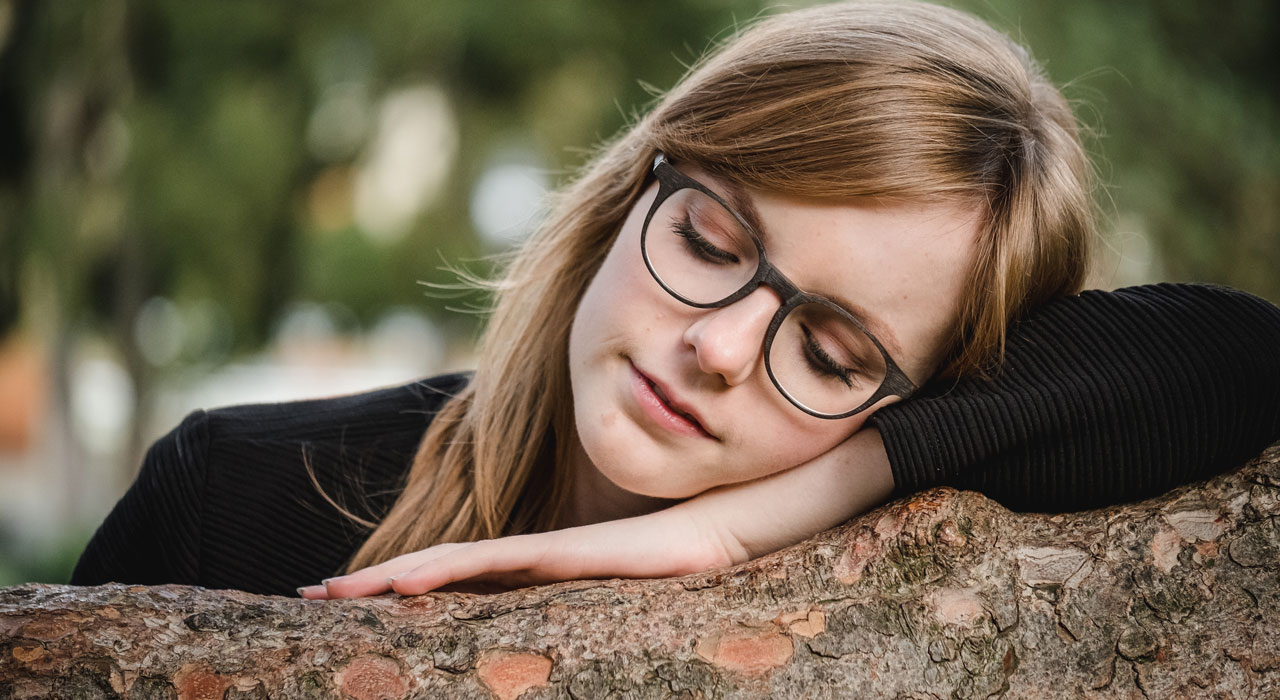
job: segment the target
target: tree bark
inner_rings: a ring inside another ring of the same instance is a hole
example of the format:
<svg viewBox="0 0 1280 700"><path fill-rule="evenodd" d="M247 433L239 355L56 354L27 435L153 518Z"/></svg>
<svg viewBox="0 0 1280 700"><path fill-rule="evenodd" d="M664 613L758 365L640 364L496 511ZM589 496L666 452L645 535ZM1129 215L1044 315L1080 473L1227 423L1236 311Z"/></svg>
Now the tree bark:
<svg viewBox="0 0 1280 700"><path fill-rule="evenodd" d="M1277 697L1280 688L1280 443L1234 472L1136 504L1067 515L1014 514L976 493L937 488L893 503L791 548L733 568L671 579L576 581L488 595L448 593L338 601L311 601L187 587L21 585L0 591L0 698L236 699L241 698L622 698L887 697L908 698L1061 697Z"/></svg>

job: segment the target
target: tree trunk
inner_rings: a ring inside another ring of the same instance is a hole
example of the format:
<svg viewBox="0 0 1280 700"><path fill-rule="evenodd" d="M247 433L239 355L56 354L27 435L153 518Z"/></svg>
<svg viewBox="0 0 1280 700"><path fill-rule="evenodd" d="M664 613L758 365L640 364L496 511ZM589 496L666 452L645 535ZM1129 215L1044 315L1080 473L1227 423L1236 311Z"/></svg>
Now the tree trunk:
<svg viewBox="0 0 1280 700"><path fill-rule="evenodd" d="M232 699L237 698L641 698L866 697L933 698L1036 697L1280 697L1280 527L1280 447L1279 443L1248 465L1232 473L1137 504L1069 515L1014 514L976 493L937 489L897 501L789 549L733 568L672 579L567 582L491 595L451 593L338 601L309 601L189 587L21 585L0 591L0 698Z"/></svg>

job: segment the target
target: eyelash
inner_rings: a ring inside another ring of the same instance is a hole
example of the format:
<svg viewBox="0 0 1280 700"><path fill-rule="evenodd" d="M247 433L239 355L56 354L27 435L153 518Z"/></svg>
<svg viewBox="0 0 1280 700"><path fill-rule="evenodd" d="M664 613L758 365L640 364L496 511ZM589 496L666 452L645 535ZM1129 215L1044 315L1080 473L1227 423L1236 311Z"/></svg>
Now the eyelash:
<svg viewBox="0 0 1280 700"><path fill-rule="evenodd" d="M810 364L816 371L838 379L848 387L852 387L853 383L852 379L857 371L842 366L833 359L816 341L807 327L801 324L801 330L805 338L806 356Z"/></svg>
<svg viewBox="0 0 1280 700"><path fill-rule="evenodd" d="M694 228L687 214L685 218L675 224L675 231L677 235L685 239L687 246L693 254L709 262L716 264L735 264L741 261L738 257L711 244Z"/></svg>

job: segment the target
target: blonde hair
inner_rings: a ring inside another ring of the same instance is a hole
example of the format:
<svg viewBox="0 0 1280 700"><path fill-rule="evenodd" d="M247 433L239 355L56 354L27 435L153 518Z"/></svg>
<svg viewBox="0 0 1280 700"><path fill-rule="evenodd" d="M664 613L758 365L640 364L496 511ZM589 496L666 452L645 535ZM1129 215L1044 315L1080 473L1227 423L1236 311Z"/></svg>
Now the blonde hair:
<svg viewBox="0 0 1280 700"><path fill-rule="evenodd" d="M420 444L401 496L347 566L350 572L429 545L555 529L568 498L567 454L574 428L567 358L569 331L577 306L646 180L657 151L758 190L814 197L855 197L976 203L984 216L977 254L941 369L947 375L981 374L999 363L1007 324L1046 299L1079 291L1086 271L1093 220L1090 168L1068 103L1020 47L979 20L956 10L915 2L861 2L819 6L762 20L698 63L650 112L606 147L555 197L549 215L522 247L498 283L494 312L479 347L475 379L437 415Z"/></svg>

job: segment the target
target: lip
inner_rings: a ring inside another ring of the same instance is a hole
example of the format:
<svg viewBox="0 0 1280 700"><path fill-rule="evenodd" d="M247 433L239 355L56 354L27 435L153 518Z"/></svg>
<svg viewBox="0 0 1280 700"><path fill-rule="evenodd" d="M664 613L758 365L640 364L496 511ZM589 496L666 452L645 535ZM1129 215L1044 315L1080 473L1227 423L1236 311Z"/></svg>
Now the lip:
<svg viewBox="0 0 1280 700"><path fill-rule="evenodd" d="M719 440L716 436L709 432L695 410L672 394L670 390L659 381L648 375L631 362L632 378L631 389L644 412L661 425L679 434Z"/></svg>

